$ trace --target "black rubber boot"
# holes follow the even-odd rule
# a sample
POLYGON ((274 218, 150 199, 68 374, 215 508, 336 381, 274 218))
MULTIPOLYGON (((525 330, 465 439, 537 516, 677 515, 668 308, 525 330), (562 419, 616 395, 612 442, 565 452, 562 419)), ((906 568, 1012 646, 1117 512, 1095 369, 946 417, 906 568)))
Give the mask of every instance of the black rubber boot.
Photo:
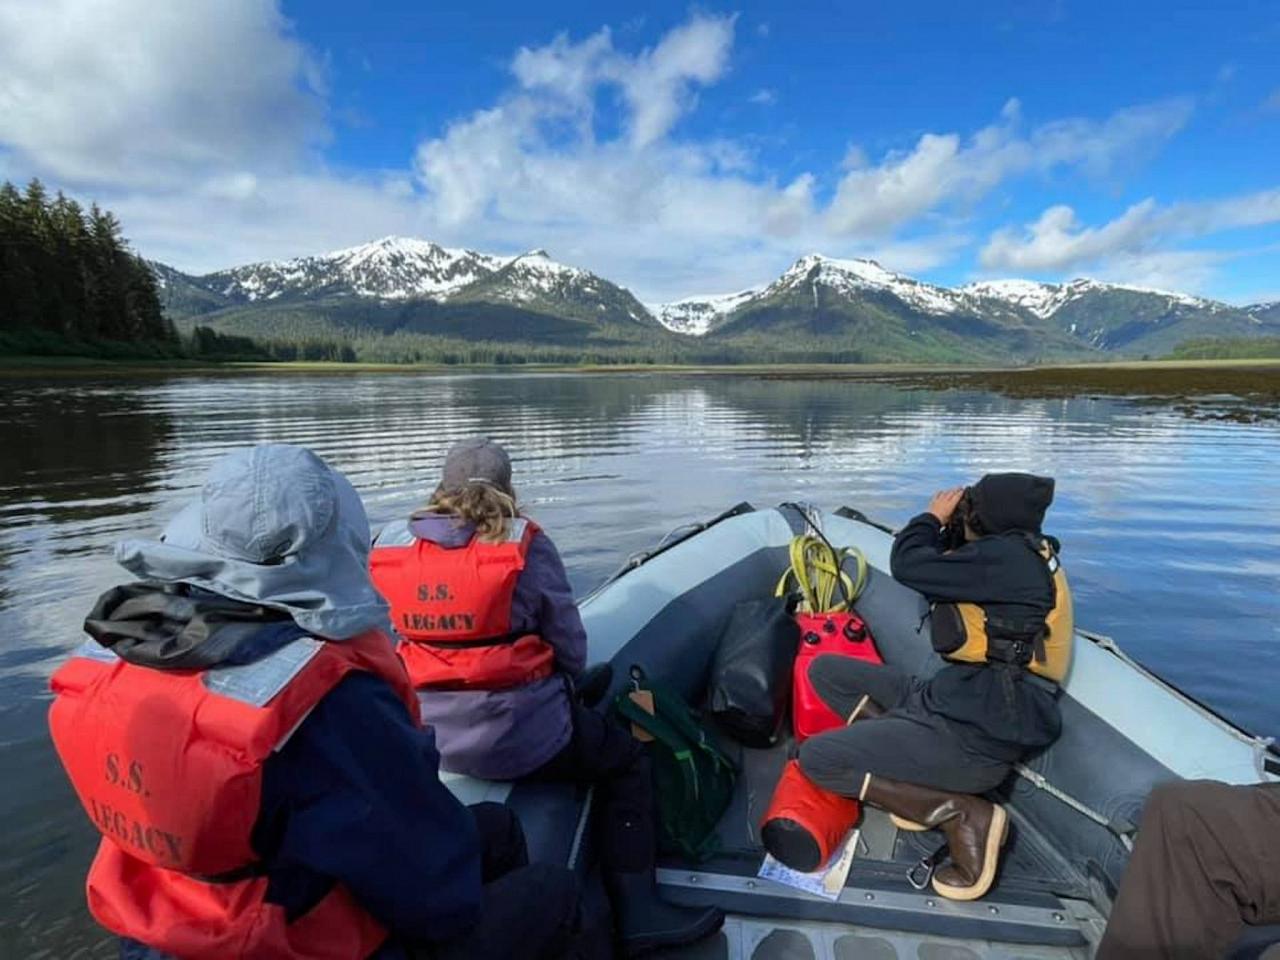
POLYGON ((591 665, 580 674, 575 683, 575 691, 580 702, 588 708, 594 708, 601 700, 607 692, 612 682, 613 674, 612 666, 607 662, 591 665))
POLYGON ((685 946, 719 931, 724 919, 723 911, 716 907, 684 907, 667 903, 659 897, 652 871, 617 873, 607 878, 621 956, 638 957, 658 949, 685 946))

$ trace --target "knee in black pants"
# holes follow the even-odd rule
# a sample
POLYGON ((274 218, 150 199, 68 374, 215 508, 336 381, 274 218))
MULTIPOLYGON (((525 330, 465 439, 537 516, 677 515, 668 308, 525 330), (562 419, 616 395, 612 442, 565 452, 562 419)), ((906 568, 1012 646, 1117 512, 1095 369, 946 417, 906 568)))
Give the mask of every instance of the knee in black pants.
POLYGON ((496 802, 485 802, 468 806, 479 832, 482 857, 482 882, 489 883, 513 870, 526 866, 528 862, 526 839, 519 819, 510 808, 496 802))
POLYGON ((509 871, 485 886, 480 915, 473 928, 458 938, 434 945, 418 955, 436 960, 469 960, 493 957, 514 960, 551 960, 579 954, 578 942, 580 929, 579 890, 576 876, 567 868, 546 864, 533 864, 509 871))
POLYGON ((500 894, 511 898, 512 914, 526 916, 523 923, 509 931, 513 946, 501 955, 508 956, 536 955, 540 960, 573 956, 578 952, 575 948, 582 927, 580 911, 580 890, 577 876, 568 868, 536 862, 509 875, 508 889, 500 894), (522 942, 527 952, 515 948, 514 944, 522 942), (536 919, 526 913, 531 907, 537 913, 536 919))
POLYGON ((656 856, 656 814, 652 784, 651 761, 647 753, 640 748, 633 755, 630 763, 602 784, 602 822, 600 830, 606 869, 618 873, 634 873, 652 869, 656 856))

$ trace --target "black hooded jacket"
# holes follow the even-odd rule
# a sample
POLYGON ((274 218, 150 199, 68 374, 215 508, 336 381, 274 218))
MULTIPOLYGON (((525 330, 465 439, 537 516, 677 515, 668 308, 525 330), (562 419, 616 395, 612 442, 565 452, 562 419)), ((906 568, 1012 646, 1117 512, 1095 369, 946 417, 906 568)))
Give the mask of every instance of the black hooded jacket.
MULTIPOLYGON (((1005 616, 1047 615, 1054 603, 1053 585, 1042 560, 1033 550, 1024 534, 1039 534, 1053 494, 1053 480, 1024 474, 987 475, 970 489, 972 509, 983 536, 952 548, 942 524, 929 512, 914 517, 895 537, 890 566, 896 580, 922 593, 930 602, 970 602, 1005 616)), ((998 666, 947 664, 930 681, 923 701, 928 710, 977 729, 985 737, 1018 748, 1046 746, 1057 738, 1061 728, 1056 692, 1049 683, 1028 677, 1024 670, 1011 674, 998 666)), ((994 752, 1016 753, 1021 751, 995 748, 994 752)), ((1057 551, 1058 542, 1047 537, 1057 551)))

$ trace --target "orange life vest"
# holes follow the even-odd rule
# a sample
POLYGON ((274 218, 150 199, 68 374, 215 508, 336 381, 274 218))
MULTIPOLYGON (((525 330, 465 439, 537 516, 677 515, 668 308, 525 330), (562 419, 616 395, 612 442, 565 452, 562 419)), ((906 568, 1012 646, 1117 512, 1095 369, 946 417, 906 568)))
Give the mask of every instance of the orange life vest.
POLYGON ((932 639, 935 650, 948 660, 965 663, 1003 663, 1024 668, 1034 674, 1060 684, 1068 673, 1073 652, 1074 628, 1072 596, 1065 572, 1049 540, 1025 534, 1027 545, 1043 562, 1054 603, 1046 615, 1017 618, 993 616, 989 609, 979 604, 963 602, 934 604, 932 639))
POLYGON ((386 938, 386 931, 338 884, 305 915, 288 921, 282 907, 266 902, 267 879, 249 839, 259 814, 264 764, 343 677, 354 671, 373 672, 391 684, 417 723, 418 700, 386 634, 370 631, 344 642, 324 642, 306 636, 251 664, 208 670, 162 670, 130 664, 91 642, 54 673, 50 724, 54 745, 87 814, 103 837, 86 883, 89 908, 96 920, 109 930, 175 956, 199 960, 230 957, 348 959, 369 957, 386 938))
POLYGON ((555 651, 537 633, 512 633, 511 609, 518 576, 524 568, 530 543, 540 529, 531 521, 520 517, 511 521, 506 537, 497 543, 474 538, 465 547, 449 548, 409 535, 380 539, 371 552, 370 566, 373 583, 391 606, 393 624, 404 639, 398 649, 416 688, 498 690, 520 686, 553 674, 555 651))

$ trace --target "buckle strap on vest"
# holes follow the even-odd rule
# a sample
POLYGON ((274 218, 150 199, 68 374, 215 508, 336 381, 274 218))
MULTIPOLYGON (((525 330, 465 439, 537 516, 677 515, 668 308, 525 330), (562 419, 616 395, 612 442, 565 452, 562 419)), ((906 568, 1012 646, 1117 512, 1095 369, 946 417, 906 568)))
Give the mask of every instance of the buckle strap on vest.
POLYGON ((409 641, 424 646, 445 649, 468 649, 512 645, 524 637, 533 637, 541 640, 541 634, 533 631, 514 631, 509 633, 493 637, 454 640, 442 638, 422 639, 413 639, 409 641))
POLYGON ((987 659, 1026 667, 1034 660, 1040 663, 1047 662, 1046 636, 1047 630, 1045 617, 1003 617, 986 612, 985 617, 988 642, 987 659))

